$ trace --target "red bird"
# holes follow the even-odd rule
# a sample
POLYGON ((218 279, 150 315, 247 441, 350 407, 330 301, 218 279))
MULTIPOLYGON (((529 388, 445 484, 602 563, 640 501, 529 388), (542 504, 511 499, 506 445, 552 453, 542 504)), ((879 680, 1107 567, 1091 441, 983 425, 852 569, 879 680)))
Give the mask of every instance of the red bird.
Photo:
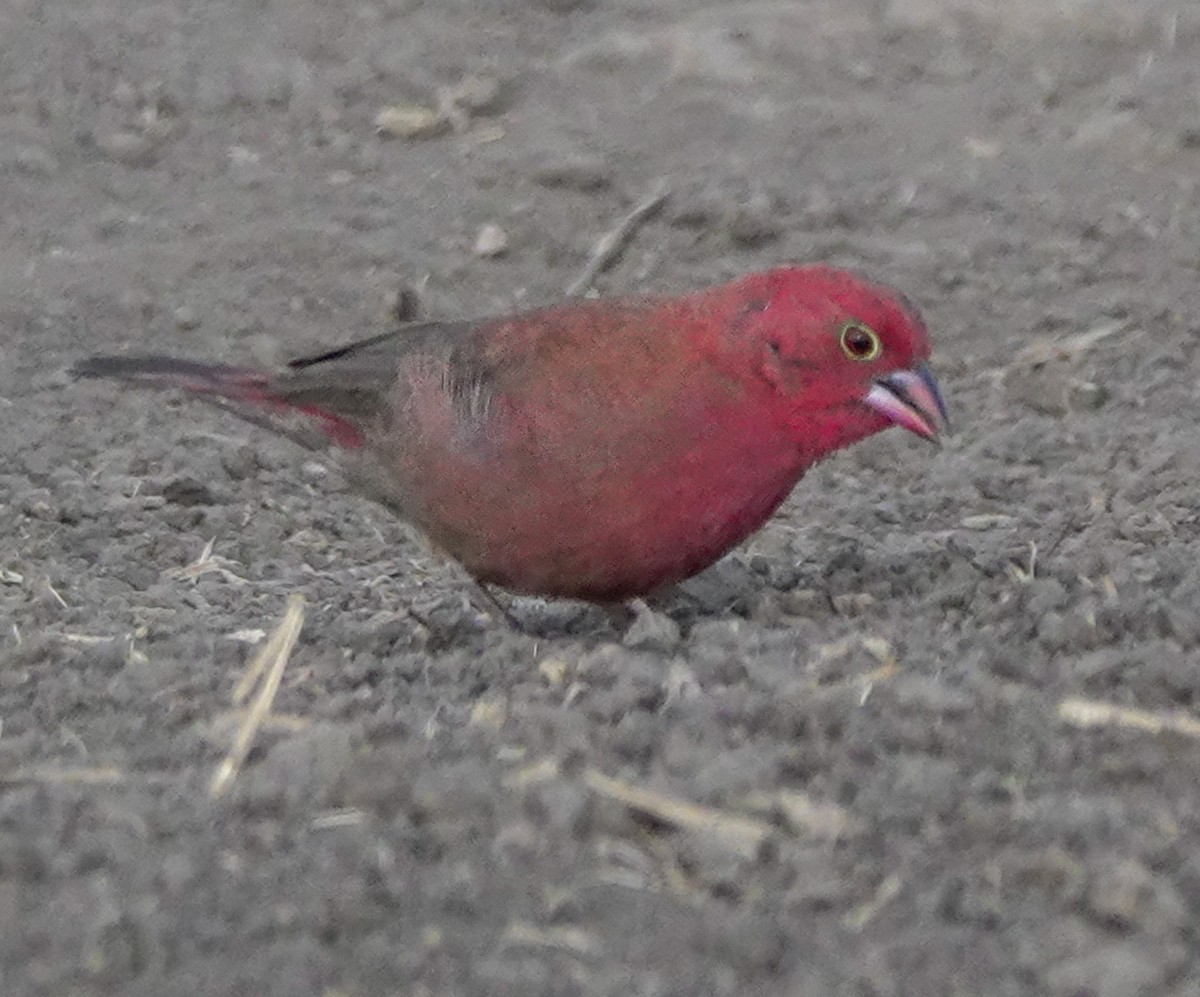
POLYGON ((946 423, 945 407, 925 360, 931 351, 922 319, 900 294, 828 266, 783 267, 679 297, 578 300, 482 321, 423 321, 289 365, 276 373, 161 357, 95 357, 75 366, 77 377, 108 377, 218 396, 241 407, 248 418, 290 414, 308 423, 303 437, 270 423, 314 449, 334 448, 350 480, 421 530, 481 582, 525 593, 608 602, 654 593, 703 569, 764 524, 809 467, 832 452, 895 424, 934 441, 946 423))

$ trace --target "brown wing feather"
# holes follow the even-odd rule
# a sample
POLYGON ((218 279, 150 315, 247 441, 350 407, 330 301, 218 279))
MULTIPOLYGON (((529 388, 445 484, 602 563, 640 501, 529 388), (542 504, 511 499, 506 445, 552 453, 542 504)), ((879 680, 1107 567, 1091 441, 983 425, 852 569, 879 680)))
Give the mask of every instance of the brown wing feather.
POLYGON ((371 419, 384 410, 403 363, 417 356, 439 357, 453 352, 456 344, 465 338, 476 323, 429 321, 409 325, 323 353, 291 360, 286 369, 274 378, 271 385, 272 393, 289 404, 317 406, 360 423, 371 419))

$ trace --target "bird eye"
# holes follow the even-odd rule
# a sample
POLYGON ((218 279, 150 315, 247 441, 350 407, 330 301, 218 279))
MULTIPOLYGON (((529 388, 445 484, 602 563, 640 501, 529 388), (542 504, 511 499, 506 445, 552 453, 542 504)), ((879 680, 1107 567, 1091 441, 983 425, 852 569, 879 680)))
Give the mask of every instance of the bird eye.
POLYGON ((877 358, 882 351, 882 345, 878 336, 875 332, 863 324, 851 321, 845 324, 842 328, 840 335, 840 344, 843 351, 848 358, 859 361, 871 361, 877 358))

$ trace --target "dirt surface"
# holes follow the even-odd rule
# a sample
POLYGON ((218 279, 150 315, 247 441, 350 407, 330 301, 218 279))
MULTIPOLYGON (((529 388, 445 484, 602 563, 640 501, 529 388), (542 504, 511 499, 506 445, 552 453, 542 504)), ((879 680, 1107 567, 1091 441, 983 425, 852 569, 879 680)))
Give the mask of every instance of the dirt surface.
POLYGON ((1200 339, 1200 22, 1194 4, 618 0, 289 2, 15 0, 0 15, 0 989, 2 994, 468 995, 1179 995, 1200 993, 1200 594, 1196 347, 1200 339), (665 176, 671 199, 595 286, 601 291, 684 289, 793 258, 853 265, 902 288, 925 309, 957 433, 939 452, 893 430, 811 472, 776 520, 667 609, 620 628, 598 611, 518 600, 524 635, 470 606, 460 575, 303 452, 203 405, 69 382, 64 366, 89 352, 150 349, 231 361, 268 360, 377 332, 399 286, 417 286, 427 315, 477 315, 558 297, 599 237, 665 176), (208 791, 238 723, 231 692, 294 592, 306 599, 304 626, 267 723, 224 797, 208 791))

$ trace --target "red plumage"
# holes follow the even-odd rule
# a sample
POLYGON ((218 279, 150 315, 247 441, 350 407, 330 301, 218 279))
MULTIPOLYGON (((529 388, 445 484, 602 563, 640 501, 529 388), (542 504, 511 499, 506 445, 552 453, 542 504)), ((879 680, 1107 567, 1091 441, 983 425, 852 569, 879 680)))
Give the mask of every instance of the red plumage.
POLYGON ((899 294, 841 270, 817 266, 781 268, 680 297, 576 300, 511 316, 470 322, 422 322, 302 361, 273 373, 163 358, 96 357, 75 367, 78 376, 109 377, 215 395, 252 410, 293 412, 307 417, 359 487, 418 527, 480 580, 521 592, 609 601, 650 593, 703 569, 765 522, 812 463, 895 422, 932 439, 946 421, 942 401, 925 365, 930 346, 920 316, 899 294))

